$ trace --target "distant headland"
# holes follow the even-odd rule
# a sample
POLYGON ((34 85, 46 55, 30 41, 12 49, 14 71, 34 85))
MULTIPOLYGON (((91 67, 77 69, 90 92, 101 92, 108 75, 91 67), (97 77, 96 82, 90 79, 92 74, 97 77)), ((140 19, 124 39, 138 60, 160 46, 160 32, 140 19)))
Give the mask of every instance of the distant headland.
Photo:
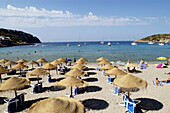
POLYGON ((137 42, 141 42, 146 43, 151 41, 154 42, 159 42, 166 43, 170 42, 170 34, 155 34, 157 35, 152 35, 141 39, 139 40, 134 41, 137 42))
POLYGON ((30 45, 34 43, 41 43, 41 41, 36 37, 28 33, 26 33, 22 31, 7 29, 0 28, 0 47, 16 46, 21 45, 30 45))

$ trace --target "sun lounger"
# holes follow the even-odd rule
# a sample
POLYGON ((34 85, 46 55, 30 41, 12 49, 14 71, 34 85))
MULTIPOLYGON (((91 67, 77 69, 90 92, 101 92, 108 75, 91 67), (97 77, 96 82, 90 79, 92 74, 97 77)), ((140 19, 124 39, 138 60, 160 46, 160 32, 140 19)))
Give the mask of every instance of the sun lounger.
POLYGON ((39 83, 34 85, 33 92, 34 93, 38 93, 42 91, 42 82, 39 83))
POLYGON ((111 83, 112 83, 111 80, 110 76, 109 78, 108 76, 108 82, 111 83))
POLYGON ((103 76, 105 76, 105 71, 103 69, 103 76))
POLYGON ((78 88, 76 86, 74 89, 74 95, 78 94, 78 88))
POLYGON ((51 75, 49 73, 48 77, 48 81, 50 84, 51 80, 51 75))
POLYGON ((170 81, 161 81, 164 83, 170 83, 170 81))
POLYGON ((97 66, 96 70, 100 70, 99 66, 98 68, 97 66))
POLYGON ((120 93, 120 88, 116 86, 112 88, 114 89, 113 90, 115 95, 119 95, 120 93))
POLYGON ((5 99, 4 100, 6 103, 7 101, 7 110, 3 111, 6 113, 10 113, 15 111, 15 109, 16 111, 19 105, 19 100, 15 98, 14 98, 10 100, 9 101, 5 99))
POLYGON ((159 82, 161 83, 157 85, 155 81, 153 81, 153 85, 161 86, 163 86, 162 81, 159 82), (160 84, 161 84, 162 85, 160 85, 160 84))

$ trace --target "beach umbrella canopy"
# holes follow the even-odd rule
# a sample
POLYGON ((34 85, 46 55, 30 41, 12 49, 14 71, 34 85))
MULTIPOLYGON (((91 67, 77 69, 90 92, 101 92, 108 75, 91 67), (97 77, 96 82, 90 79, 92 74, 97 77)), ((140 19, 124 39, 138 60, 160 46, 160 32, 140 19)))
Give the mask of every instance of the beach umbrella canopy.
POLYGON ((161 60, 167 60, 167 58, 165 57, 159 57, 156 59, 161 60))
POLYGON ((73 61, 71 59, 67 59, 68 62, 73 61))
POLYGON ((33 60, 30 61, 26 64, 29 65, 31 64, 33 69, 33 64, 39 65, 39 63, 33 60))
POLYGON ((21 73, 21 69, 25 68, 23 67, 29 67, 23 64, 19 63, 18 64, 11 67, 11 69, 20 69, 20 75, 21 73))
POLYGON ((13 61, 11 61, 10 60, 3 65, 5 66, 10 66, 10 68, 12 64, 13 65, 17 63, 13 61))
POLYGON ((48 61, 44 58, 41 58, 36 61, 37 62, 46 62, 48 61))
POLYGON ((65 74, 65 75, 70 76, 78 76, 76 77, 81 76, 87 74, 87 72, 85 72, 79 69, 75 68, 74 69, 66 73, 65 74))
POLYGON ((87 67, 81 64, 77 64, 70 67, 70 69, 72 69, 76 68, 82 70, 80 69, 85 69, 87 67))
MULTIPOLYGON (((45 71, 40 68, 37 68, 32 71, 26 73, 27 76, 31 75, 32 76, 37 76, 37 78, 39 78, 39 76, 46 75, 50 73, 46 71, 45 71)), ((38 84, 39 83, 39 79, 36 80, 38 80, 38 84)))
POLYGON ((113 85, 114 83, 115 85, 120 87, 121 88, 126 90, 127 92, 128 90, 128 95, 129 97, 129 92, 132 91, 134 90, 132 89, 142 88, 140 87, 145 87, 146 89, 147 85, 148 85, 146 80, 142 80, 144 79, 138 77, 131 74, 128 74, 120 77, 118 77, 113 81, 113 85))
POLYGON ((40 67, 47 70, 55 69, 57 67, 55 65, 48 63, 40 67))
POLYGON ((10 72, 10 70, 6 69, 1 66, 0 67, 0 81, 2 82, 1 74, 4 74, 10 72))
POLYGON ((80 60, 88 61, 88 60, 82 57, 77 60, 80 61, 78 60, 82 61, 80 60))
POLYGON ((82 60, 78 60, 74 63, 79 64, 87 64, 87 62, 85 62, 82 60))
POLYGON ((66 60, 62 58, 58 58, 60 59, 56 59, 61 62, 65 62, 66 60))
POLYGON ((15 96, 17 96, 16 90, 23 88, 25 85, 30 84, 30 80, 24 77, 13 77, 9 78, 9 79, 5 81, 0 84, 0 91, 4 91, 13 90, 15 91, 15 96))
POLYGON ((100 70, 109 70, 117 67, 114 66, 109 64, 106 65, 100 68, 100 70))
POLYGON ((53 60, 55 61, 51 62, 51 64, 56 65, 61 64, 63 63, 57 60, 53 60))
POLYGON ((16 62, 19 63, 29 62, 27 60, 23 59, 20 60, 16 62))
POLYGON ((79 101, 73 98, 63 97, 52 97, 47 99, 41 100, 33 104, 27 111, 27 113, 83 113, 85 112, 84 108, 85 109, 83 104, 79 101))
POLYGON ((96 61, 103 61, 103 60, 107 61, 109 60, 103 57, 99 57, 101 58, 96 59, 96 61))
POLYGON ((111 64, 111 63, 105 60, 104 60, 100 62, 99 61, 98 65, 107 64, 111 64))
POLYGON ((72 77, 68 77, 62 80, 60 80, 60 81, 55 83, 54 86, 59 85, 60 86, 71 87, 71 98, 72 96, 72 87, 74 86, 78 87, 79 86, 88 85, 88 83, 87 82, 77 78, 70 76, 72 77))
POLYGON ((129 67, 139 67, 141 65, 135 64, 129 63, 131 64, 127 64, 124 66, 129 67))
POLYGON ((121 75, 126 75, 127 73, 122 70, 117 68, 113 68, 113 69, 106 71, 105 74, 112 75, 116 75, 114 76, 121 75))
POLYGON ((1 58, 0 63, 4 63, 10 61, 6 59, 2 59, 1 58))

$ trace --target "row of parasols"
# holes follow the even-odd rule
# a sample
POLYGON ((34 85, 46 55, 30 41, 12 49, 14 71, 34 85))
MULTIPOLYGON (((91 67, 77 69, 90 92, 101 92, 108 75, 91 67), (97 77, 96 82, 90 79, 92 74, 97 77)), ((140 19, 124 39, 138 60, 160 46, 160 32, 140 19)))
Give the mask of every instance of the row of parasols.
MULTIPOLYGON (((39 109, 40 105, 42 107, 40 111, 43 112, 48 111, 52 112, 56 111, 69 112, 75 112, 79 113, 84 112, 84 106, 78 101, 77 100, 65 97, 52 97, 54 98, 49 98, 38 102, 32 105, 32 106, 26 111, 30 113, 33 111, 34 113, 39 111, 40 107, 39 109), (53 107, 55 108, 50 108, 53 107), (54 107, 53 105, 54 103, 54 107), (69 107, 68 105, 69 103, 69 107)), ((82 65, 87 63, 83 60, 88 60, 84 58, 79 58, 81 59, 77 60, 76 65, 74 65, 71 67, 69 68, 73 69, 65 74, 65 75, 69 76, 64 79, 59 81, 60 82, 56 82, 54 86, 58 85, 67 87, 71 87, 71 96, 72 94, 72 88, 73 86, 80 87, 78 86, 88 85, 88 83, 80 79, 79 79, 75 77, 81 76, 86 74, 88 73, 81 70, 86 68, 86 66, 82 65)), ((15 98, 17 95, 17 90, 23 88, 25 85, 30 84, 30 80, 28 78, 22 77, 12 77, 7 80, 1 83, 0 86, 0 92, 4 91, 13 90, 14 90, 15 94, 15 98)), ((41 68, 50 69, 54 69, 55 66, 53 64, 47 63, 40 68, 36 68, 35 70, 28 72, 27 71, 27 75, 35 75, 38 77, 41 75, 45 75, 50 73, 46 71, 41 69, 41 68), (52 67, 53 65, 54 67, 52 67)), ((1 66, 0 65, 0 70, 3 70, 5 74, 5 72, 9 72, 9 70, 4 68, 1 66)), ((25 66, 22 66, 25 64, 18 63, 17 65, 22 65, 21 69, 22 68, 25 66)), ((54 62, 59 62, 58 60, 54 62)), ((23 61, 25 60, 21 60, 23 61)), ((21 62, 23 63, 25 62, 21 62)))

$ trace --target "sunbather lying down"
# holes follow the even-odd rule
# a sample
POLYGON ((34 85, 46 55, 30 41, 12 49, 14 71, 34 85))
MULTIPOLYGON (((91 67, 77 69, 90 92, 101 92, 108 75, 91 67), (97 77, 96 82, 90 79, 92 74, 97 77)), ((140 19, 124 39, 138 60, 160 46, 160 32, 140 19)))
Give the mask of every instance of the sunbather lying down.
POLYGON ((162 86, 162 85, 158 79, 157 77, 155 81, 156 85, 158 85, 162 86))

